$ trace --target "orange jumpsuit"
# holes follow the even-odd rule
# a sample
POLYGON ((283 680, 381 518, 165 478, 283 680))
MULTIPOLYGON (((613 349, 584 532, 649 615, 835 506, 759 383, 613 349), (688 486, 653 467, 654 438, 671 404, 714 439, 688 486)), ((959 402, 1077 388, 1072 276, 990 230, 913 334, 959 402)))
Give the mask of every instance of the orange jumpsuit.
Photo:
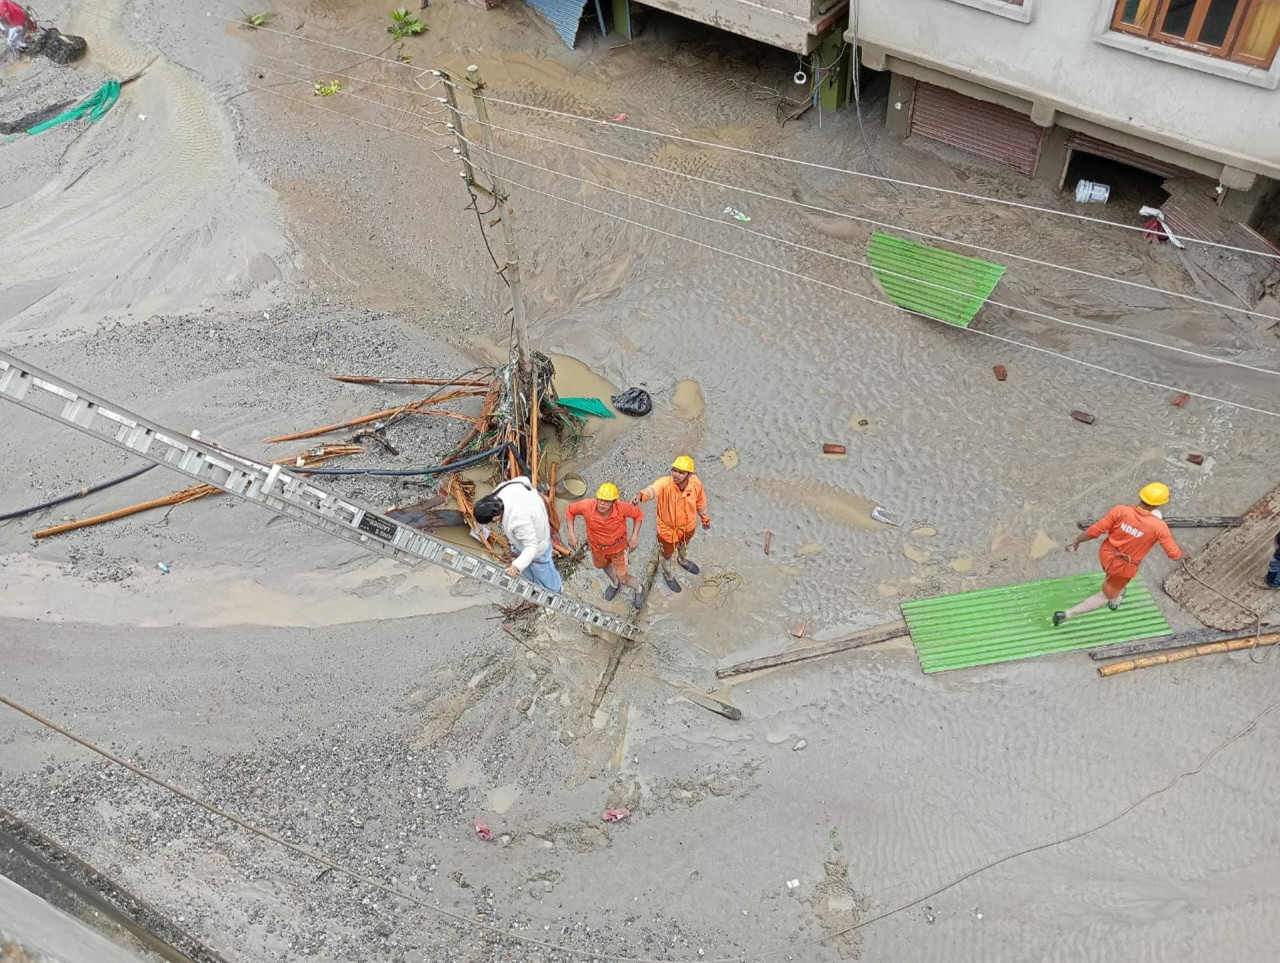
POLYGON ((585 522, 587 541, 591 551, 594 566, 601 570, 612 564, 616 575, 620 578, 628 574, 627 550, 629 542, 626 525, 626 518, 632 518, 637 526, 644 516, 638 507, 626 502, 616 501, 610 514, 602 515, 597 511, 597 498, 586 498, 569 504, 565 513, 565 520, 572 532, 575 517, 581 515, 585 522))
POLYGON ((1106 576, 1102 589, 1108 600, 1118 597, 1130 580, 1137 574, 1140 562, 1158 541, 1169 558, 1175 561, 1182 557, 1182 551, 1175 541, 1166 523, 1157 516, 1133 505, 1116 505, 1100 520, 1086 530, 1086 535, 1091 539, 1107 534, 1099 550, 1099 559, 1106 576))
POLYGON ((709 523, 706 495, 701 480, 691 473, 684 489, 678 488, 671 476, 664 476, 639 493, 639 501, 657 500, 657 535, 663 558, 671 558, 677 547, 687 545, 696 530, 696 525, 699 518, 705 523, 709 523))

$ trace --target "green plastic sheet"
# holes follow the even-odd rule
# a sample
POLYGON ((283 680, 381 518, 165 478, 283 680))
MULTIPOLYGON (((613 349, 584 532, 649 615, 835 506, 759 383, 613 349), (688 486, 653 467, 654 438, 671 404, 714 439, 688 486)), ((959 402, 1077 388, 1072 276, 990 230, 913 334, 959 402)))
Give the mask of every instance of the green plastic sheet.
POLYGON ((560 397, 559 402, 562 407, 582 415, 603 418, 615 418, 614 414, 602 400, 597 398, 570 398, 560 397))

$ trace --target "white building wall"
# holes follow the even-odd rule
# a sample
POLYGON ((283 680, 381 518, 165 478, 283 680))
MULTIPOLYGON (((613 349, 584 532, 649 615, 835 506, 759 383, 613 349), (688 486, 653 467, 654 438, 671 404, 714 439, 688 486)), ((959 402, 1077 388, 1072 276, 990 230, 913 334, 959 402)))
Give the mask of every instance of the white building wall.
POLYGON ((1226 167, 1280 179, 1280 56, 1268 72, 1110 31, 1108 27, 1116 0, 1025 0, 1021 7, 998 0, 854 0, 848 38, 863 45, 866 66, 893 69, 895 60, 923 65, 950 76, 996 90, 1033 104, 1037 123, 1072 125, 1070 118, 1078 118, 1222 163, 1226 167))

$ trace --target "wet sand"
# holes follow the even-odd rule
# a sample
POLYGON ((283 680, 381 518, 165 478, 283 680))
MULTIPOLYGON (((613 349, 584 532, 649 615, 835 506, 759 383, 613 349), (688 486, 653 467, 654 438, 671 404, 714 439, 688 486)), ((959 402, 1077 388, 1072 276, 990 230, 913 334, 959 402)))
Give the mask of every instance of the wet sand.
MULTIPOLYGON (((1272 419, 1198 401, 1174 409, 1167 393, 939 326, 518 191, 534 341, 557 359, 561 393, 598 396, 639 384, 655 398, 653 415, 604 421, 561 466, 634 492, 686 451, 698 460, 714 523, 690 548, 704 570, 743 578, 723 608, 700 600, 691 575, 678 596, 654 589, 645 643, 628 651, 598 712, 589 706, 612 645, 551 619, 517 643, 499 630, 488 593, 425 570, 403 570, 221 497, 32 545, 32 528, 162 494, 182 484, 157 473, 0 529, 0 655, 6 692, 104 742, 127 745, 159 771, 445 906, 590 952, 697 959, 784 947, 807 959, 1267 959, 1278 892, 1265 806, 1280 782, 1266 749, 1274 717, 1171 790, 1105 831, 1015 860, 833 944, 796 946, 909 901, 992 859, 1095 825, 1196 762, 1269 700, 1269 668, 1239 655, 1102 681, 1079 654, 924 678, 909 647, 873 648, 716 687, 745 714, 733 724, 680 697, 714 687, 716 666, 785 649, 798 622, 816 639, 894 619, 902 599, 1077 572, 1093 560, 1056 551, 1088 516, 1157 474, 1173 486, 1180 514, 1234 512, 1271 488, 1279 443, 1272 419), (1208 473, 1181 460, 1190 449, 1213 453, 1208 473), (615 804, 635 814, 615 827, 599 820, 615 804), (487 820, 497 839, 481 845, 472 820, 487 820), (1078 406, 1099 416, 1091 427, 1069 419, 1078 406), (881 504, 902 526, 871 520, 881 504)), ((104 395, 257 456, 280 457, 261 438, 410 400, 409 390, 336 385, 327 373, 447 376, 475 366, 506 332, 504 298, 451 165, 432 160, 430 145, 324 114, 307 84, 231 98, 246 85, 340 70, 408 90, 410 70, 301 43, 174 13, 171 0, 144 0, 73 20, 99 58, 56 79, 69 91, 167 52, 121 98, 117 123, 26 142, 14 157, 48 175, 0 218, 29 254, 0 288, 0 343, 104 395)), ((381 959, 557 958, 404 911, 233 835, 8 716, 0 753, 5 803, 235 957, 381 959)), ((670 19, 620 51, 586 39, 573 54, 522 4, 487 12, 440 0, 424 16, 432 30, 411 45, 415 65, 479 63, 496 96, 736 144, 1054 205, 1050 187, 885 138, 869 101, 864 145, 849 114, 786 126, 728 79, 776 83, 786 65, 754 48, 733 54, 670 19)), ((495 109, 495 120, 653 164, 1017 251, 1192 291, 1164 248, 857 180, 495 109)), ((999 291, 1006 301, 1276 367, 1274 339, 1209 312, 1013 263, 999 291)), ((752 215, 750 227, 856 257, 867 226, 501 135, 501 149, 713 216, 729 204, 752 215)), ((126 471, 125 458, 22 412, 5 412, 3 511, 126 471)), ((1275 392, 1266 379, 989 310, 981 326, 1073 355, 1260 404, 1275 392)), ((522 182, 872 295, 858 269, 527 170, 522 182)), ((370 51, 386 46, 382 6, 334 1, 281 7, 280 29, 370 51)), ((455 424, 424 419, 394 430, 404 464, 434 464, 461 435, 455 424)), ((419 482, 334 481, 375 504, 403 504, 429 493, 419 482)), ((427 123, 337 96, 322 105, 431 137, 427 123)), ((433 101, 352 81, 347 89, 400 105, 433 101)), ((584 564, 569 589, 599 602, 600 578, 584 564)), ((1154 583, 1169 565, 1153 556, 1144 573, 1154 583)), ((1178 535, 1194 551, 1209 533, 1178 535)), ((1175 626, 1192 623, 1163 599, 1175 626)))

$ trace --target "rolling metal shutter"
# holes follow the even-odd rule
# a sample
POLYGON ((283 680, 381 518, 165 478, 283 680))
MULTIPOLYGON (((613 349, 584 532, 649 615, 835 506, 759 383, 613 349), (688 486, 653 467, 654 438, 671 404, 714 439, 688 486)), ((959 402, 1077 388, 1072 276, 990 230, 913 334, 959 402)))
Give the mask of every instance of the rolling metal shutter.
POLYGON ((1071 149, 1086 152, 1093 155, 1125 164, 1163 177, 1194 176, 1192 172, 1180 167, 1101 140, 1081 133, 1077 132, 1072 134, 1068 144, 1071 149))
POLYGON ((1034 123, 1029 116, 1008 108, 972 98, 938 86, 917 81, 909 124, 909 134, 917 134, 1001 163, 1028 175, 1033 174, 1039 158, 1045 130, 1034 123))
POLYGON ((587 0, 525 0, 528 4, 538 10, 551 24, 564 41, 571 49, 575 47, 577 33, 587 0))

